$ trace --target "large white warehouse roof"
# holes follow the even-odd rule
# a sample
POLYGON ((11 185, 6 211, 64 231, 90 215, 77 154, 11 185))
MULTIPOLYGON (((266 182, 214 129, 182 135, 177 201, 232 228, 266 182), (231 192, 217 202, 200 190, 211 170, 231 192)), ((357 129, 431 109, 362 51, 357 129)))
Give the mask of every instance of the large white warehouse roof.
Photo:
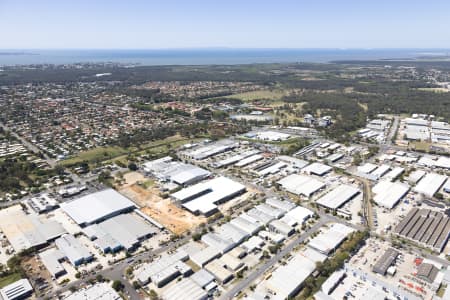
POLYGON ((397 182, 392 182, 387 180, 383 180, 373 187, 372 191, 375 193, 374 200, 378 205, 391 209, 406 195, 409 190, 409 185, 397 182))
POLYGON ((429 173, 424 176, 414 188, 414 191, 419 192, 417 193, 423 194, 429 197, 431 197, 437 192, 447 179, 447 176, 438 174, 436 173, 429 173))
POLYGON ((122 212, 132 210, 136 207, 134 203, 119 193, 112 189, 107 189, 102 191, 87 195, 73 201, 60 204, 65 213, 69 215, 77 224, 82 225, 91 224, 106 219, 109 217, 116 215, 122 212))
POLYGON ((325 183, 322 182, 314 178, 304 175, 292 174, 284 178, 277 182, 283 187, 283 188, 292 193, 298 195, 303 195, 309 197, 314 193, 321 189, 321 188, 325 187, 325 183))
POLYGON ((334 189, 317 200, 317 204, 321 205, 334 210, 339 208, 359 193, 360 191, 359 189, 353 186, 347 185, 341 185, 334 189))
POLYGON ((221 203, 245 191, 246 189, 244 185, 224 177, 217 177, 217 178, 188 187, 177 192, 172 195, 173 198, 183 203, 183 207, 194 213, 208 214, 217 209, 217 204, 221 203))

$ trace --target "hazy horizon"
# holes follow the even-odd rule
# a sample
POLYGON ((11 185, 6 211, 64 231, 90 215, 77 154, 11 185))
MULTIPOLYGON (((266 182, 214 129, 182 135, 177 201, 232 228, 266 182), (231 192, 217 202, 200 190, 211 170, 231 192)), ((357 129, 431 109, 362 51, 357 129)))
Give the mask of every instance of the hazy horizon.
POLYGON ((3 0, 0 4, 0 26, 2 33, 1 49, 153 49, 236 48, 329 49, 388 49, 441 49, 450 48, 450 40, 445 38, 448 34, 450 2, 441 0, 423 1, 413 0, 381 1, 331 0, 305 1, 284 0, 280 1, 240 1, 236 0, 222 1, 195 0, 191 1, 148 1, 134 0, 125 2, 100 0, 59 1, 3 0))

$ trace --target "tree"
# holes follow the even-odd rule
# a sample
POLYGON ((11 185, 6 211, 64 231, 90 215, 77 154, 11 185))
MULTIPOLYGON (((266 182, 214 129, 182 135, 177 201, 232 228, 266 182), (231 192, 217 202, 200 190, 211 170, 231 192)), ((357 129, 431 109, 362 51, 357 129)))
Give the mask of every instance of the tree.
POLYGON ((135 164, 137 163, 131 162, 128 164, 128 168, 132 171, 136 171, 138 170, 138 166, 135 164))
POLYGON ((112 288, 116 291, 118 292, 123 290, 124 288, 124 287, 123 283, 119 280, 114 280, 112 284, 112 288))

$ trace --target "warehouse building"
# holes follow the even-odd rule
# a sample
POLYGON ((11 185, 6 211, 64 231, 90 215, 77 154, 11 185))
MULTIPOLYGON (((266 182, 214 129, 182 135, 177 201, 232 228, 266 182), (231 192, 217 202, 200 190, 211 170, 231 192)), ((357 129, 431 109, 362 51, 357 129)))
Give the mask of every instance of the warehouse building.
POLYGON ((242 217, 238 216, 230 221, 231 224, 245 232, 249 235, 252 235, 256 233, 261 227, 261 225, 256 224, 249 221, 242 217))
POLYGON ((113 189, 106 189, 77 199, 73 201, 62 203, 61 207, 65 213, 71 217, 77 224, 83 227, 94 223, 103 221, 107 219, 125 212, 129 212, 135 209, 136 207, 134 203, 113 189))
POLYGON ((14 282, 0 289, 0 295, 3 300, 17 300, 24 299, 32 295, 33 291, 33 289, 30 283, 27 279, 21 279, 19 280, 14 282))
POLYGON ((388 269, 394 264, 397 258, 400 254, 398 251, 392 248, 388 248, 385 252, 378 260, 373 267, 373 272, 377 273, 383 276, 387 273, 388 269))
POLYGON ((177 201, 183 203, 183 207, 195 214, 211 215, 218 210, 217 205, 225 202, 245 192, 246 190, 245 186, 225 177, 218 177, 208 181, 199 183, 183 189, 171 195, 177 201))
POLYGON ((222 284, 222 285, 227 283, 228 282, 234 277, 232 272, 226 269, 219 260, 213 260, 212 262, 208 263, 205 267, 206 270, 213 275, 218 283, 222 284))
POLYGON ((64 299, 66 300, 119 300, 123 298, 106 282, 102 282, 85 288, 80 289, 73 293, 69 296, 64 299))
POLYGON ((407 194, 409 190, 409 185, 398 182, 393 182, 386 180, 382 180, 371 189, 375 195, 372 199, 379 205, 391 209, 407 194))
POLYGON ((274 197, 266 199, 266 204, 270 205, 271 206, 282 210, 286 212, 292 209, 296 206, 295 204, 289 201, 285 200, 281 200, 277 198, 274 197))
POLYGON ((210 262, 217 258, 221 255, 220 251, 214 247, 209 246, 195 253, 190 256, 190 260, 198 266, 202 268, 203 267, 210 262))
POLYGON ((278 184, 282 186, 285 190, 293 194, 298 195, 302 195, 309 198, 315 193, 321 189, 325 187, 325 183, 309 176, 296 174, 292 174, 278 181, 278 184))
POLYGON ((172 157, 163 157, 163 158, 148 162, 143 164, 143 168, 146 173, 155 177, 162 181, 167 181, 175 183, 179 185, 188 185, 193 184, 202 180, 210 176, 211 174, 210 172, 202 168, 189 164, 181 163, 183 162, 172 161, 172 157))
POLYGON ((291 226, 288 224, 287 224, 281 220, 274 220, 268 224, 268 226, 269 230, 275 233, 280 234, 285 237, 289 237, 291 235, 295 232, 295 229, 291 226))
POLYGON ((348 236, 355 231, 354 229, 345 225, 338 223, 333 223, 329 228, 315 237, 309 242, 308 246, 326 255, 329 255, 337 249, 348 236))
POLYGON ((384 165, 379 166, 373 171, 370 174, 376 178, 377 179, 381 178, 382 177, 390 170, 390 166, 388 165, 382 164, 384 165))
POLYGON ((50 211, 59 207, 59 204, 57 200, 53 197, 46 193, 33 197, 27 201, 28 205, 36 212, 40 214, 43 213, 50 211))
POLYGON ((315 162, 303 168, 302 171, 303 172, 307 174, 313 174, 319 176, 323 176, 332 170, 332 167, 326 165, 321 163, 315 162))
POLYGON ((53 221, 41 220, 38 215, 26 214, 20 205, 15 205, 10 207, 0 210, 0 229, 6 237, 13 248, 17 252, 33 247, 38 248, 42 247, 64 234, 66 231, 60 223, 53 221))
POLYGON ((154 279, 158 281, 154 284, 164 284, 172 280, 180 275, 182 270, 184 272, 189 272, 187 268, 180 263, 186 261, 189 257, 186 252, 182 250, 177 250, 174 254, 163 257, 153 262, 149 263, 145 263, 136 269, 133 273, 136 279, 141 285, 145 285, 154 279))
POLYGON ((243 241, 250 236, 249 235, 249 234, 241 229, 230 223, 226 223, 217 228, 216 232, 219 237, 224 240, 230 240, 237 244, 241 243, 243 241))
POLYGON ((316 203, 321 206, 334 210, 336 210, 341 207, 346 203, 351 200, 360 193, 360 190, 354 186, 342 184, 337 187, 317 200, 316 203))
POLYGON ((304 254, 304 252, 299 252, 294 254, 292 259, 288 261, 286 265, 281 265, 273 272, 271 277, 265 282, 267 288, 272 294, 277 296, 277 299, 292 299, 301 289, 305 280, 313 273, 316 267, 316 264, 319 260, 304 254))
POLYGON ((58 277, 63 275, 66 274, 66 271, 60 262, 64 259, 64 255, 60 250, 53 248, 40 253, 39 256, 42 262, 48 271, 51 275, 53 279, 57 279, 58 277))
POLYGON ((206 292, 190 278, 185 279, 178 282, 174 285, 163 291, 162 295, 162 299, 169 300, 205 300, 209 297, 206 292))
POLYGON ((254 207, 258 211, 277 219, 285 215, 286 211, 286 210, 281 209, 268 204, 267 205, 267 202, 258 205, 254 207))
POLYGON ((202 160, 216 155, 222 153, 232 150, 240 145, 238 143, 231 140, 223 140, 216 142, 213 144, 209 144, 209 145, 197 148, 191 151, 185 152, 184 155, 192 159, 197 160, 202 160))
POLYGON ((231 239, 232 238, 226 239, 222 238, 222 237, 215 233, 209 232, 209 233, 202 235, 201 239, 203 243, 215 249, 220 253, 222 254, 229 251, 237 245, 238 244, 231 239))
POLYGON ((432 284, 435 280, 439 272, 438 268, 432 264, 428 263, 421 263, 418 268, 417 273, 417 277, 428 282, 428 283, 432 284))
POLYGON ((375 170, 377 167, 377 165, 370 163, 365 163, 364 165, 360 166, 357 167, 357 171, 360 173, 363 173, 368 174, 375 170))
POLYGON ((411 184, 415 184, 421 179, 425 176, 426 172, 422 170, 415 170, 409 174, 408 178, 408 182, 411 184))
POLYGON ((190 279, 199 286, 199 287, 204 289, 214 281, 214 276, 210 273, 204 269, 200 269, 200 270, 196 272, 190 276, 190 279))
POLYGON ((244 167, 250 164, 263 159, 264 157, 260 154, 256 154, 241 160, 239 162, 235 163, 235 166, 240 168, 243 167, 244 167))
POLYGON ((393 181, 399 177, 404 171, 405 169, 401 167, 394 167, 392 170, 387 173, 384 177, 384 179, 388 180, 393 181))
POLYGON ((402 221, 398 224, 394 230, 396 234, 414 241, 424 246, 429 247, 439 252, 442 252, 448 240, 450 233, 450 218, 444 214, 427 209, 423 209, 413 208, 402 221))
POLYGON ((254 223, 258 223, 259 225, 264 226, 268 224, 271 221, 275 219, 275 217, 264 212, 256 208, 253 208, 246 212, 247 213, 243 213, 239 216, 249 221, 254 223))
POLYGON ((433 197, 434 194, 440 189, 447 179, 447 176, 438 174, 436 173, 428 173, 422 178, 414 188, 414 191, 429 197, 433 197))
POLYGON ((213 168, 218 168, 227 167, 236 163, 246 158, 254 155, 260 153, 260 151, 255 149, 234 155, 218 161, 214 163, 212 163, 213 168))
POLYGON ((286 215, 280 220, 291 226, 294 226, 301 225, 307 221, 307 220, 313 216, 314 216, 314 212, 306 208, 299 206, 297 206, 297 207, 293 209, 286 213, 286 215))
POLYGON ((157 233, 157 229, 146 222, 146 221, 137 215, 128 213, 130 214, 121 214, 99 223, 88 226, 83 229, 84 234, 92 240, 95 240, 95 244, 103 253, 120 251, 120 249, 124 249, 128 251, 135 249, 139 245, 141 241, 150 237, 157 233))
POLYGON ((55 243, 58 248, 67 260, 74 266, 78 266, 84 263, 87 263, 93 260, 94 257, 84 245, 72 235, 66 234, 56 240, 55 243))

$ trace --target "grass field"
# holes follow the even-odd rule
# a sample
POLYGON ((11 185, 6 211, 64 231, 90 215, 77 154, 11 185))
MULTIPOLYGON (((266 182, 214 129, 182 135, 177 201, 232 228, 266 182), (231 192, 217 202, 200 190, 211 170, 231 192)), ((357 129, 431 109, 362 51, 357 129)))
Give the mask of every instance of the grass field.
POLYGON ((167 152, 171 149, 178 147, 193 140, 177 135, 162 140, 150 142, 142 145, 138 148, 136 147, 124 148, 116 146, 108 147, 100 147, 77 154, 75 157, 65 160, 60 163, 63 166, 71 165, 85 161, 91 164, 98 162, 118 161, 119 160, 125 164, 127 163, 126 158, 130 153, 135 154, 157 154, 167 152))
POLYGON ((281 100, 282 97, 288 95, 290 91, 284 90, 258 90, 260 91, 243 92, 245 93, 234 94, 227 97, 230 98, 237 98, 242 100, 243 101, 249 101, 266 99, 271 100, 277 101, 281 100))
POLYGON ((428 152, 430 149, 431 143, 423 141, 413 141, 415 142, 410 142, 409 147, 411 149, 415 150, 428 152))
POLYGON ((13 273, 13 274, 0 278, 0 288, 2 288, 20 279, 21 279, 21 277, 19 273, 13 273))

